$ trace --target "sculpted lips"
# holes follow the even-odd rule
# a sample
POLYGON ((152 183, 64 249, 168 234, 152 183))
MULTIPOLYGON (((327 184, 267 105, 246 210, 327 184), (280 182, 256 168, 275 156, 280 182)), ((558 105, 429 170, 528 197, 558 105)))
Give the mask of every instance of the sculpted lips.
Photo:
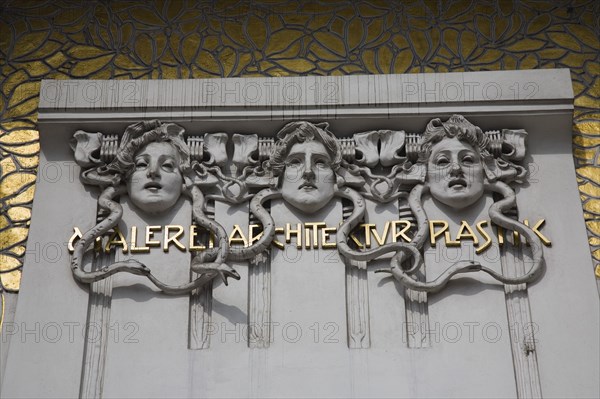
POLYGON ((149 182, 145 184, 143 188, 152 191, 157 191, 161 189, 162 189, 162 185, 157 182, 149 182))
POLYGON ((308 182, 304 182, 306 183, 301 184, 299 188, 302 189, 306 188, 309 189, 317 189, 316 185, 314 183, 308 182))
POLYGON ((462 178, 456 178, 451 180, 450 181, 447 187, 456 189, 465 188, 467 187, 467 183, 466 179, 462 178))

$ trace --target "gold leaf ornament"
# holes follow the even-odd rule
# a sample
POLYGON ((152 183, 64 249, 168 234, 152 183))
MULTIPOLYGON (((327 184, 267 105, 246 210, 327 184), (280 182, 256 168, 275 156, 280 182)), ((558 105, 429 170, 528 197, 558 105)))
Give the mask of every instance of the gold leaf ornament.
POLYGON ((12 60, 16 60, 32 53, 37 50, 41 49, 44 45, 49 35, 49 31, 42 31, 38 32, 29 32, 24 34, 17 38, 17 40, 14 44, 13 51, 9 56, 12 60))
POLYGON ((7 215, 13 223, 24 222, 30 219, 31 217, 31 211, 29 208, 23 207, 12 207, 7 210, 7 215))
POLYGON ((295 73, 301 74, 310 72, 316 69, 316 65, 312 61, 304 59, 296 59, 294 60, 279 60, 275 62, 280 65, 280 66, 295 73))
POLYGON ((76 45, 65 51, 68 55, 78 60, 84 60, 96 58, 110 54, 110 51, 100 48, 92 46, 84 45, 76 45))
POLYGON ((26 129, 24 130, 17 130, 10 132, 4 134, 0 136, 0 144, 16 145, 30 142, 35 141, 39 139, 39 134, 37 130, 26 129))
POLYGON ((97 72, 107 66, 114 59, 114 55, 110 54, 98 58, 79 61, 71 70, 70 72, 73 77, 85 77, 97 72))
POLYGON ((254 46, 254 48, 262 50, 265 46, 267 37, 267 27, 263 21, 255 16, 250 16, 247 20, 245 27, 246 34, 254 46))
POLYGON ((19 290, 21 279, 21 274, 22 274, 21 270, 15 270, 10 272, 4 273, 0 273, 0 282, 5 290, 9 292, 16 292, 19 290))
POLYGON ((556 44, 567 49, 577 52, 581 52, 581 47, 577 41, 573 40, 572 36, 566 33, 558 32, 550 32, 546 35, 556 44))
POLYGON ((0 273, 1 273, 16 269, 22 266, 20 261, 14 257, 8 255, 2 254, 0 254, 0 273))
POLYGON ((35 190, 35 186, 33 185, 27 188, 27 189, 16 196, 6 201, 7 204, 11 205, 24 204, 28 204, 32 202, 34 195, 35 190))
POLYGON ((538 50, 545 46, 546 42, 536 39, 523 39, 505 48, 506 51, 513 52, 530 52, 538 50))
POLYGON ((35 176, 33 173, 19 172, 14 172, 4 176, 0 184, 0 198, 4 198, 9 196, 14 195, 20 191, 25 186, 35 181, 35 176))
POLYGON ((5 249, 16 245, 17 244, 25 241, 27 237, 28 232, 28 228, 22 227, 13 227, 0 232, 0 248, 5 249))
POLYGON ((268 43, 266 47, 266 53, 268 56, 272 56, 284 51, 294 44, 294 42, 304 36, 303 32, 299 30, 286 29, 273 33, 269 38, 268 43))

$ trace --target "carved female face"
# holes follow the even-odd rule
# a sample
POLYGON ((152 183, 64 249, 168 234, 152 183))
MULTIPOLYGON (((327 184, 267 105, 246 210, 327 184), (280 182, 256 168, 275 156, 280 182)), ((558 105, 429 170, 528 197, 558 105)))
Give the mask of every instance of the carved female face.
POLYGON ((151 142, 139 150, 134 157, 134 170, 127 181, 127 188, 130 199, 137 207, 146 212, 154 214, 162 212, 172 207, 177 201, 182 192, 183 178, 179 169, 180 162, 179 155, 174 146, 167 142, 151 142))
POLYGON ((456 138, 450 138, 446 137, 432 147, 427 167, 427 178, 432 196, 439 201, 455 209, 463 209, 475 203, 482 195, 484 191, 484 171, 480 154, 471 145, 456 138))
POLYGON ((331 167, 332 160, 325 147, 321 142, 314 140, 306 142, 294 144, 289 151, 283 176, 282 193, 283 199, 296 208, 306 213, 313 213, 324 207, 334 196, 336 176, 331 167))

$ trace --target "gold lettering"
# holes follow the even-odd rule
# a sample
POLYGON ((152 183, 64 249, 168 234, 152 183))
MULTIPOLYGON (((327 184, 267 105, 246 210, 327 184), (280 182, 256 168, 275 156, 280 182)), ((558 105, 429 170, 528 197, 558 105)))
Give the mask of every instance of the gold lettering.
POLYGON ((375 239, 379 246, 383 246, 384 245, 387 238, 388 233, 389 231, 390 223, 389 221, 385 223, 383 234, 382 236, 379 236, 375 225, 371 231, 375 239))
POLYGON ((296 246, 299 250, 302 246, 302 228, 300 223, 296 224, 297 228, 296 230, 291 229, 291 224, 286 222, 285 237, 286 243, 291 243, 291 238, 292 234, 296 236, 296 246))
POLYGON ((136 225, 131 227, 130 248, 130 253, 138 253, 149 252, 150 248, 145 246, 139 247, 137 247, 137 229, 136 225))
POLYGON ((308 228, 312 227, 313 240, 313 249, 317 249, 319 244, 318 239, 318 232, 319 228, 323 228, 327 226, 326 223, 322 222, 308 222, 310 223, 305 223, 305 225, 307 232, 307 237, 308 235, 308 228))
POLYGON ((449 230, 444 233, 445 241, 446 245, 449 247, 456 247, 460 246, 460 241, 451 239, 450 231, 449 230))
POLYGON ((243 244, 244 247, 248 247, 248 242, 241 228, 238 224, 234 224, 234 228, 229 237, 229 244, 243 244), (240 236, 236 238, 236 234, 240 236))
POLYGON ((74 227, 74 232, 68 242, 68 249, 70 253, 73 253, 74 251, 74 242, 77 240, 81 239, 82 235, 82 234, 78 227, 74 227))
POLYGON ((487 226, 488 222, 487 220, 484 220, 477 223, 476 228, 479 233, 484 237, 485 241, 480 247, 476 249, 476 254, 480 254, 490 246, 492 242, 491 238, 484 229, 485 226, 487 226))
POLYGON ((263 236, 264 232, 262 226, 257 224, 253 224, 249 226, 249 236, 250 238, 249 245, 251 245, 255 242, 256 242, 263 236), (260 232, 256 235, 255 234, 255 230, 257 229, 260 228, 260 232))
POLYGON ((365 245, 367 248, 371 248, 371 229, 375 227, 375 224, 362 224, 359 226, 364 228, 365 245))
POLYGON ((145 241, 145 245, 149 247, 153 246, 156 247, 161 245, 160 241, 154 240, 152 240, 155 231, 160 231, 162 230, 162 226, 146 226, 145 241))
POLYGON ((185 251, 186 249, 182 243, 178 241, 178 237, 182 236, 184 232, 183 226, 177 225, 165 225, 165 231, 163 243, 163 251, 168 253, 170 243, 173 243, 179 250, 185 251), (170 230, 174 229, 178 230, 174 236, 170 237, 170 230))
POLYGON ((411 222, 407 220, 399 220, 397 221, 393 221, 392 224, 392 230, 394 231, 393 238, 393 242, 397 242, 399 237, 401 237, 404 241, 409 242, 411 242, 411 240, 405 233, 409 230, 411 226, 411 222), (404 227, 398 232, 396 227, 400 224, 404 224, 404 227))
POLYGON ((497 228, 497 235, 499 246, 503 246, 504 244, 504 229, 500 226, 496 226, 497 228))
POLYGON ((305 248, 308 249, 310 248, 310 232, 309 228, 305 227, 304 228, 304 238, 305 248))
POLYGON ((445 232, 446 232, 449 226, 447 222, 442 220, 430 220, 429 222, 429 226, 430 242, 431 246, 435 247, 437 238, 443 234, 445 232), (441 230, 437 232, 435 231, 435 227, 440 225, 443 226, 441 230))
POLYGON ((196 246, 195 244, 197 235, 197 226, 195 225, 191 225, 190 228, 189 250, 190 251, 201 251, 206 249, 205 245, 200 245, 196 246))
MULTIPOLYGON (((284 244, 274 238, 272 242, 272 244, 276 246, 277 248, 284 249, 284 244)), ((284 229, 280 227, 276 227, 275 230, 275 234, 282 233, 284 232, 284 229)))
POLYGON ((551 246, 552 244, 550 240, 542 234, 539 230, 545 223, 545 219, 540 219, 532 228, 532 229, 536 235, 540 238, 543 244, 547 246, 551 246))
POLYGON ((336 227, 326 227, 322 229, 321 234, 322 234, 321 239, 321 244, 322 248, 336 248, 338 243, 334 242, 327 242, 328 239, 330 234, 336 233, 337 229, 336 227))
POLYGON ((122 251, 124 254, 128 252, 128 247, 127 242, 125 238, 122 234, 117 226, 116 225, 112 234, 111 234, 105 247, 105 252, 109 254, 111 245, 119 246, 119 244, 122 248, 122 251))
POLYGON ((354 234, 355 233, 350 233, 350 237, 356 244, 359 249, 365 248, 364 247, 364 245, 358 240, 354 234))
POLYGON ((461 241, 463 239, 468 239, 472 240, 474 245, 478 245, 478 239, 475 235, 475 234, 472 230, 469 225, 466 221, 462 221, 457 235, 456 238, 457 241, 461 241))

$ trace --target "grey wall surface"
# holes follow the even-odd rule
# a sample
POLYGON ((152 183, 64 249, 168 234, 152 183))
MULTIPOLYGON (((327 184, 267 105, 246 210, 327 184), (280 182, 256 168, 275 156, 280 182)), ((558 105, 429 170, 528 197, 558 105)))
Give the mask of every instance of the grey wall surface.
MULTIPOLYGON (((116 277, 111 313, 114 328, 108 344, 103 397, 517 397, 517 391, 503 286, 477 274, 454 280, 439 294, 428 295, 430 348, 419 349, 407 347, 404 289, 385 274, 374 274, 387 260, 372 261, 368 267, 370 349, 349 349, 346 340, 345 267, 335 250, 271 250, 273 343, 266 349, 249 349, 245 333, 248 326, 248 263, 232 262, 242 280, 214 284, 210 349, 188 350, 188 296, 169 297, 154 291, 139 277, 116 277)), ((331 107, 316 104, 310 120, 328 121, 336 135, 345 137, 369 129, 401 129, 411 132, 422 131, 432 117, 447 117, 457 110, 484 130, 511 128, 528 130, 529 182, 519 188, 517 198, 521 219, 547 219, 542 232, 552 240, 552 246, 544 248, 546 271, 540 280, 528 288, 531 315, 534 325, 541 391, 544 397, 599 397, 600 391, 599 302, 576 183, 571 150, 571 92, 568 73, 539 71, 526 76, 499 72, 490 75, 464 74, 463 79, 509 85, 516 78, 540 83, 539 97, 437 103, 396 101, 403 112, 392 113, 365 98, 357 114, 343 113, 340 103, 333 118, 331 107)), ((55 164, 61 169, 60 178, 51 180, 38 175, 29 243, 60 243, 65 250, 56 262, 38 261, 28 253, 15 321, 21 332, 12 336, 1 397, 78 397, 85 341, 82 333, 88 313, 88 288, 73 282, 65 243, 75 226, 90 228, 95 220, 97 192, 81 184, 68 141, 76 129, 117 134, 127 125, 148 116, 182 124, 190 134, 218 131, 272 135, 291 119, 303 118, 291 107, 275 118, 252 116, 239 121, 239 104, 226 104, 217 118, 179 114, 170 109, 135 110, 129 118, 125 110, 107 105, 40 104, 41 171, 55 164), (56 325, 62 336, 56 339, 56 325)), ((336 199, 309 220, 297 214, 281 201, 272 201, 271 212, 277 224, 325 220, 332 227, 342 220, 341 202, 336 199)), ((185 279, 191 255, 173 250, 167 254, 155 249, 143 259, 161 269, 165 278, 185 279)), ((487 210, 492 200, 488 196, 466 212, 451 215, 427 198, 424 205, 431 218, 450 220, 454 230, 461 220, 476 221, 488 218, 487 210)), ((248 220, 247 204, 233 208, 216 201, 215 217, 227 230, 248 220)), ((368 222, 380 225, 398 218, 397 204, 379 205, 368 203, 368 222)), ((432 278, 454 255, 440 246, 426 250, 426 261, 432 278)), ((191 219, 190 204, 182 199, 174 212, 164 216, 172 224, 188 225, 191 219)), ((167 224, 167 220, 144 220, 125 202, 124 224, 167 224)), ((499 270, 499 254, 490 250, 480 261, 499 270)), ((473 248, 465 248, 457 256, 467 256, 473 248)))

